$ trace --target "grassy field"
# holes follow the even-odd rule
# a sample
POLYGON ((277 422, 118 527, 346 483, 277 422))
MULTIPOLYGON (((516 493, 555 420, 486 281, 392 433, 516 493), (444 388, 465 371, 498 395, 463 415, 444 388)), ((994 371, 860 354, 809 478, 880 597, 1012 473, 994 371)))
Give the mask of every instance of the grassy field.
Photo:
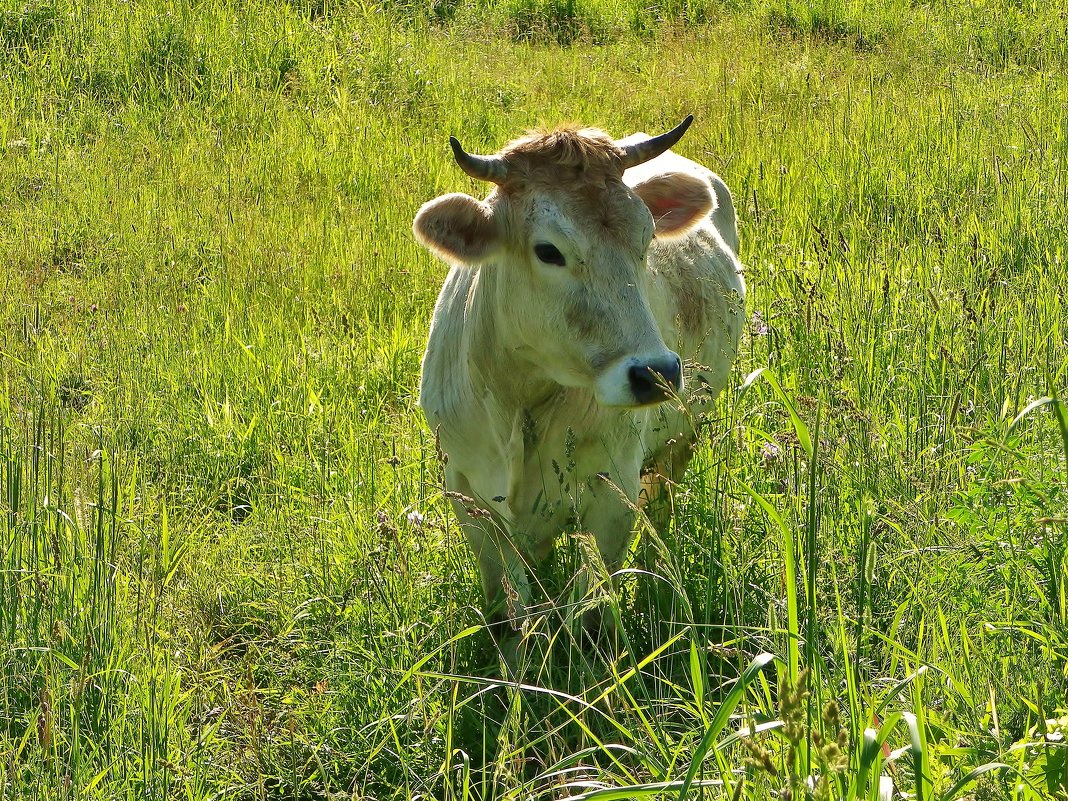
MULTIPOLYGON (((877 799, 881 776, 899 799, 1068 799, 1068 423, 1068 267, 1068 16, 1053 4, 1014 0, 479 0, 116 2, 4 0, 0 16, 0 463, 0 793, 4 799, 877 799), (449 133, 473 151, 492 151, 529 126, 575 119, 617 134, 665 130, 689 112, 697 121, 678 149, 718 171, 735 192, 752 317, 734 379, 693 469, 677 493, 675 527, 661 538, 643 530, 619 590, 597 597, 625 625, 618 655, 573 648, 573 607, 564 598, 543 628, 556 636, 544 664, 528 664, 519 687, 493 683, 500 666, 480 616, 478 578, 445 501, 434 444, 415 402, 419 361, 444 268, 414 243, 409 224, 420 204, 445 191, 483 192, 451 162, 449 133)), ((551 571, 565 579, 578 565, 582 539, 565 538, 551 571)))

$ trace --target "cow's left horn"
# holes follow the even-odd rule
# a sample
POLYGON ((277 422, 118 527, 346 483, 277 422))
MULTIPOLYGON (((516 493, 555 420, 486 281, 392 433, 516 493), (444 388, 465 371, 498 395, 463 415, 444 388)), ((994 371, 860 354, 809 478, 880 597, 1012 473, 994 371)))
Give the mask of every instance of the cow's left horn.
POLYGON ((622 162, 624 169, 630 168, 651 160, 662 154, 679 141, 693 121, 693 115, 688 115, 682 122, 670 131, 642 142, 622 146, 623 155, 622 162))
POLYGON ((457 163, 465 173, 476 179, 488 181, 498 184, 503 183, 507 177, 507 165, 500 156, 487 157, 465 153, 457 138, 450 136, 450 143, 457 163))

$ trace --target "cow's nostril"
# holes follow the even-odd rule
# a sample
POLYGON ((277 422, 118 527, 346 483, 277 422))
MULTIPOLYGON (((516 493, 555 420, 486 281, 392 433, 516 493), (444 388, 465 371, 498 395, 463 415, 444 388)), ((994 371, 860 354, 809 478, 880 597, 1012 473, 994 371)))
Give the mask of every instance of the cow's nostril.
POLYGON ((676 355, 667 362, 659 372, 665 382, 672 390, 677 391, 681 385, 681 361, 676 355))
POLYGON ((634 365, 629 368, 628 377, 631 390, 638 404, 649 404, 663 401, 680 388, 681 374, 681 362, 677 356, 672 355, 669 359, 660 360, 642 365, 634 365))
POLYGON ((638 403, 647 403, 653 401, 657 388, 655 382, 655 376, 649 367, 643 366, 631 366, 628 372, 629 382, 631 390, 638 403))

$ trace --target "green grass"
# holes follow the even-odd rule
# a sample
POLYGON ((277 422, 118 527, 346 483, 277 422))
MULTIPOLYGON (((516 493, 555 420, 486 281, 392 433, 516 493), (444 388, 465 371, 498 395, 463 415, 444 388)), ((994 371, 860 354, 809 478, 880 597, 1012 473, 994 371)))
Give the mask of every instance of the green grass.
POLYGON ((0 447, 4 521, 0 530, 0 789, 10 799, 782 798, 804 796, 810 775, 817 797, 876 798, 881 775, 912 799, 1068 798, 1064 732, 1068 727, 1068 298, 1068 20, 1051 4, 1020 2, 875 3, 843 0, 358 2, 81 4, 58 1, 0 8, 0 447), (675 527, 661 539, 644 530, 618 592, 596 586, 594 599, 623 622, 620 658, 577 647, 577 599, 565 596, 585 543, 568 537, 549 571, 564 599, 537 628, 545 636, 516 688, 493 683, 500 670, 479 612, 478 578, 445 501, 433 439, 414 403, 419 361, 443 268, 413 242, 409 225, 420 203, 446 191, 481 191, 452 164, 446 136, 490 152, 530 125, 576 119, 621 134, 665 129, 692 111, 697 120, 679 149, 721 173, 735 193, 754 322, 708 441, 676 496, 675 527))

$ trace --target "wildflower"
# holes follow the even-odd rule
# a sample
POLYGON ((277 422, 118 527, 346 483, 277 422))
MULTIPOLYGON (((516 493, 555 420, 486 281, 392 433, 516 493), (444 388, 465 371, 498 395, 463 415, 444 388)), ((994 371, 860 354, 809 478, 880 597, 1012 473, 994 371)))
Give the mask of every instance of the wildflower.
POLYGON ((1045 739, 1050 742, 1063 742, 1065 739, 1065 733, 1068 732, 1068 713, 1058 718, 1050 718, 1045 721, 1047 730, 1045 739))
POLYGON ((425 516, 420 512, 416 510, 412 510, 407 515, 407 519, 410 525, 416 528, 421 528, 425 521, 425 516))
POLYGON ((768 441, 763 444, 760 450, 760 455, 763 461, 770 464, 778 459, 781 454, 781 447, 776 443, 772 441, 768 441))
POLYGON ((377 514, 377 528, 379 536, 388 537, 395 537, 397 533, 397 529, 391 520, 388 512, 384 509, 380 509, 377 514))
POLYGON ((754 311, 751 320, 751 331, 754 336, 765 336, 769 334, 770 328, 759 311, 754 311))

